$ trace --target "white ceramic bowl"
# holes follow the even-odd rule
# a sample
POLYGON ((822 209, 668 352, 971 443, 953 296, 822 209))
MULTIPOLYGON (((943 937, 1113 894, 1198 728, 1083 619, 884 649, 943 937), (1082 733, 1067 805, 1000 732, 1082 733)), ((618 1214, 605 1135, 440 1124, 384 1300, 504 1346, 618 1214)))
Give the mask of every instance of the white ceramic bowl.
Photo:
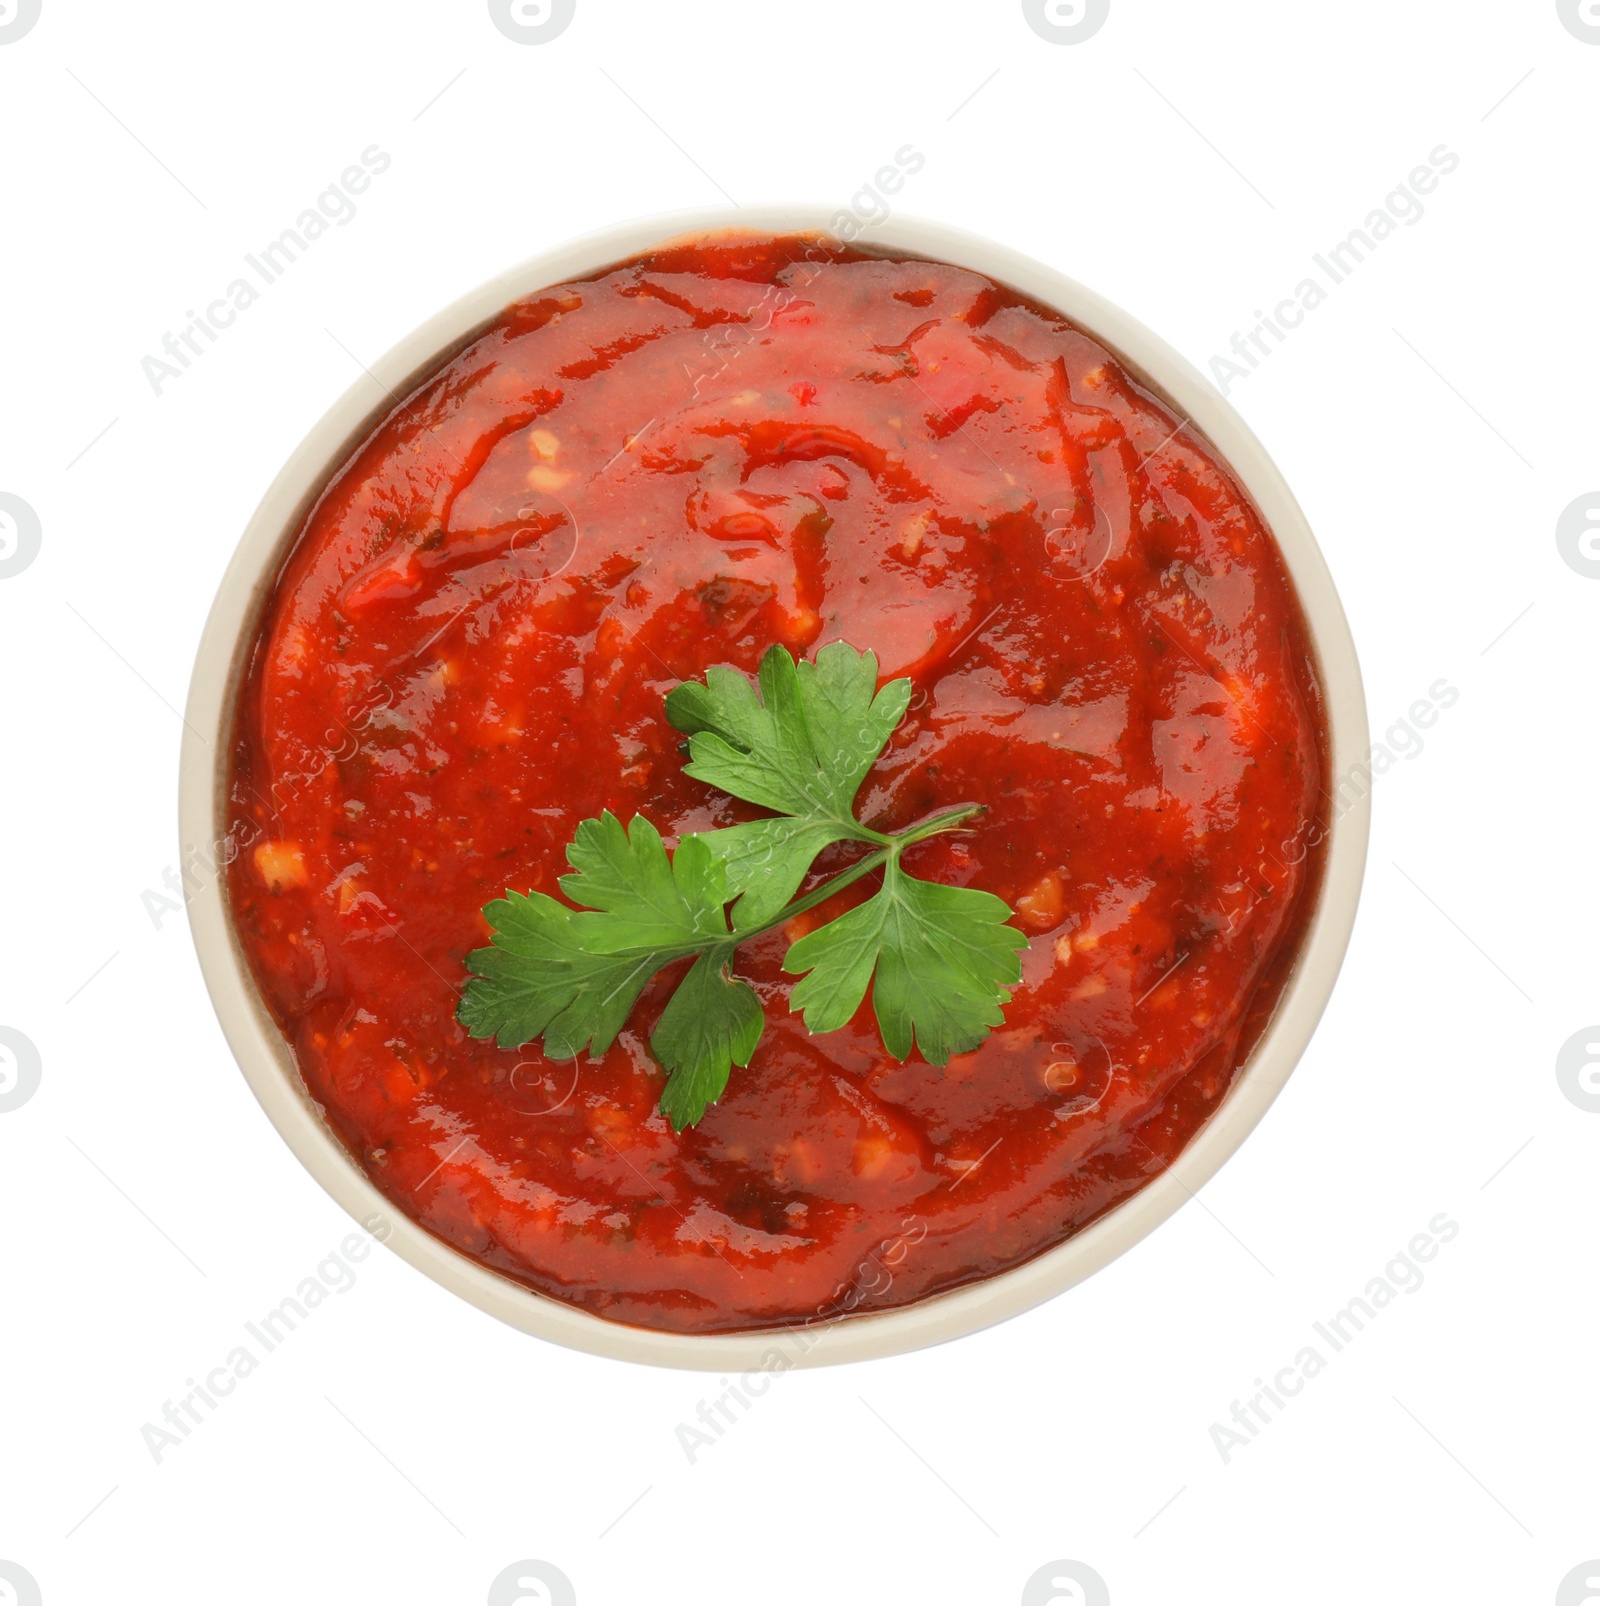
MULTIPOLYGON (((776 1347, 795 1365, 837 1363, 908 1351, 981 1329, 1058 1294, 1110 1262, 1174 1213, 1214 1174, 1256 1125, 1293 1070, 1329 998, 1352 929, 1366 853, 1369 815, 1364 797, 1331 820, 1320 892, 1275 1010, 1218 1110, 1169 1169, 1075 1236, 1021 1266, 906 1307, 789 1330, 699 1336, 649 1331, 610 1322, 539 1295, 462 1255, 399 1213, 363 1173, 323 1120, 256 988, 232 927, 223 876, 206 872, 226 831, 224 777, 236 698, 263 603, 303 517, 357 442, 418 381, 515 301, 565 280, 583 277, 679 235, 718 230, 829 233, 836 209, 798 206, 683 212, 616 226, 532 258, 482 285, 434 317, 379 360, 315 425, 265 494, 226 571, 201 640, 188 702, 181 762, 181 826, 192 927, 205 980, 227 1039, 255 1095, 289 1146, 320 1184, 357 1220, 385 1219, 390 1247, 438 1283, 521 1330, 591 1353, 650 1363, 724 1371, 754 1367, 776 1347)), ((1217 391, 1156 335, 1104 299, 1043 264, 960 229, 896 216, 858 236, 858 246, 942 260, 983 273, 1059 311, 1110 347, 1139 378, 1206 437, 1251 495, 1280 545, 1304 610, 1326 692, 1333 776, 1342 776, 1367 757, 1367 722, 1356 651, 1333 583, 1304 516, 1261 444, 1217 391)))

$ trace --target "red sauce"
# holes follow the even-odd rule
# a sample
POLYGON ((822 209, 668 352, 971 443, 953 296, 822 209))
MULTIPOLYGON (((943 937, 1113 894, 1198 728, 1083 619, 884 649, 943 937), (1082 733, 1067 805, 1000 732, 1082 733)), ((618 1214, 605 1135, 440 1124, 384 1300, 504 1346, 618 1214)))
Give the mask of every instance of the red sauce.
MULTIPOLYGON (((1319 866, 1326 737, 1305 625, 1273 539, 1225 465, 1100 344, 1062 318, 968 270, 787 239, 720 236, 667 248, 517 304, 415 388, 334 475, 300 532, 265 610, 239 707, 230 791, 233 917, 258 982, 333 1130, 397 1206, 459 1250, 550 1296, 628 1324, 698 1333, 753 1328, 903 1304, 1015 1265, 1064 1239, 1162 1171, 1219 1104, 1291 961, 1319 866), (837 638, 877 652, 883 674, 915 681, 911 713, 861 790, 862 818, 890 830, 957 802, 988 805, 971 835, 933 838, 906 858, 914 874, 997 892, 1030 940, 1004 1027, 944 1069, 887 1056, 867 1006, 848 1029, 813 1039, 788 1009, 782 931, 740 950, 769 1022, 757 1055, 698 1126, 676 1134, 655 1110, 663 1080, 646 1044, 666 991, 658 978, 611 1052, 575 1066, 469 1039, 454 1019, 468 953, 488 939, 481 906, 510 888, 554 893, 577 822, 604 811, 647 814, 669 839, 758 814, 688 778, 662 703, 673 685, 723 661, 751 670, 774 641, 804 655, 837 638)), ((832 874, 860 850, 838 848, 814 872, 832 874)))

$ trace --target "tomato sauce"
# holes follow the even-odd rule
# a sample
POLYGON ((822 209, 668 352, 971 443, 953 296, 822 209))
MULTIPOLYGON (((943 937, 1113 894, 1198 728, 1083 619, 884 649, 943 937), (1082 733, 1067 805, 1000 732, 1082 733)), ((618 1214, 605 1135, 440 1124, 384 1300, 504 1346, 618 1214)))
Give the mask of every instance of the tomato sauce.
MULTIPOLYGON (((1300 608, 1269 530, 1214 452, 1088 333, 973 271, 801 239, 722 235, 678 243, 514 305, 400 401, 334 475, 300 530, 266 606, 240 698, 230 778, 231 910, 253 973, 332 1129, 395 1205, 462 1252, 555 1299, 637 1326, 701 1333, 766 1327, 901 1305, 1009 1268, 1062 1241, 1160 1173, 1219 1105, 1292 960, 1319 870, 1326 762, 1321 694, 1300 608), (576 1064, 468 1038, 455 1019, 467 954, 489 938, 481 907, 510 888, 556 893, 566 845, 585 816, 645 813, 672 840, 760 813, 690 779, 662 702, 672 686, 722 662, 750 671, 775 641, 804 656, 838 638, 877 653, 883 676, 913 680, 911 712, 861 789, 861 818, 888 831, 960 802, 987 805, 970 834, 934 837, 906 856, 913 874, 998 893, 1027 937, 1022 983, 987 1042, 943 1068, 888 1057, 867 1005, 845 1030, 808 1037, 780 965, 790 939, 870 892, 872 882, 739 952, 769 1022, 760 1048, 699 1125, 676 1134, 655 1108, 664 1082, 647 1038, 680 967, 655 981, 611 1051, 576 1064)), ((862 851, 841 845, 818 860, 815 881, 862 851)))

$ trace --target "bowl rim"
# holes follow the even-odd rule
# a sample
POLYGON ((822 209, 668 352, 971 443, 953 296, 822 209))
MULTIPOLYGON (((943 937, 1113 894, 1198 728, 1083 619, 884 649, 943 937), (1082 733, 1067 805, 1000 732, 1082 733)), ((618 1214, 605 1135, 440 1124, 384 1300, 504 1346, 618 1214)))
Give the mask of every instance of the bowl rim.
MULTIPOLYGON (((540 1294, 456 1251, 399 1211, 372 1183, 325 1122, 255 986, 228 913, 224 867, 226 771, 235 702, 263 605, 302 520, 323 487, 374 423, 419 379, 467 343, 514 301, 686 235, 718 232, 815 234, 837 242, 850 211, 817 203, 685 209, 615 224, 536 254, 482 283, 421 324, 375 362, 313 425, 265 492, 225 570, 200 639, 187 702, 180 760, 180 837, 190 925, 205 985, 232 1053, 256 1098, 291 1151, 334 1200, 425 1276, 515 1328, 589 1354, 679 1368, 724 1371, 836 1364, 908 1352, 981 1330, 1064 1292, 1130 1249, 1196 1195, 1254 1129, 1293 1071, 1331 995, 1352 932, 1368 847, 1370 791, 1331 803, 1319 889, 1274 1009, 1217 1109, 1165 1171, 1071 1237, 1016 1267, 896 1309, 749 1331, 703 1335, 653 1331, 604 1319, 540 1294)), ((870 227, 851 220, 850 244, 949 262, 987 275, 1056 310, 1104 344, 1152 391, 1204 436, 1251 496, 1277 542, 1304 612, 1325 695, 1332 797, 1339 778, 1357 774, 1368 753, 1368 724, 1356 647, 1327 565, 1300 506, 1262 444, 1224 397, 1166 342, 1125 311, 1046 264, 965 229, 897 213, 870 227)))

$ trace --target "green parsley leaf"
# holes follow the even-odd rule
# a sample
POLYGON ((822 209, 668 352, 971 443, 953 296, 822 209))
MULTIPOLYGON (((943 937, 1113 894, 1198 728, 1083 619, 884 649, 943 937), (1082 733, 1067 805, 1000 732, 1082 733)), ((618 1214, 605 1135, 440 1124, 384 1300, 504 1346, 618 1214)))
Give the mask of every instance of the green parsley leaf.
POLYGON ((760 1000, 748 983, 731 977, 727 968, 734 952, 731 943, 700 956, 670 999, 651 1038, 651 1049, 671 1074, 661 1100, 661 1109, 678 1131, 699 1121, 707 1109, 725 1090, 732 1063, 747 1067, 763 1033, 765 1021, 760 1000))
POLYGON ((760 660, 757 691, 743 675, 723 666, 709 668, 705 683, 685 682, 670 692, 665 705, 670 723, 690 736, 689 775, 783 816, 707 833, 704 840, 727 869, 729 897, 741 897, 734 918, 746 930, 770 920, 790 901, 820 851, 840 839, 884 844, 890 839, 861 825, 854 816, 854 799, 866 774, 906 712, 912 687, 906 678, 877 689, 877 658, 839 641, 821 649, 814 663, 797 663, 782 645, 773 645, 760 660))
POLYGON ((551 1059, 571 1059, 586 1047, 603 1054, 621 1030, 644 987, 660 965, 653 953, 587 953, 573 929, 574 913, 547 895, 508 892, 506 898, 489 903, 483 910, 493 929, 492 945, 468 954, 467 967, 473 972, 458 1007, 458 1019, 472 1037, 494 1037, 501 1048, 515 1048, 543 1035, 545 1052, 551 1059))
POLYGON ((904 1062, 915 1044, 927 1061, 943 1066, 952 1055, 974 1049, 1003 1018, 1002 1007, 1021 978, 1018 951, 1027 945, 1022 933, 1004 923, 1011 912, 1002 899, 981 891, 933 883, 906 874, 895 855, 885 866, 883 888, 865 903, 803 937, 788 950, 783 969, 805 977, 793 990, 790 1007, 803 1013, 808 1031, 819 1034, 845 1025, 857 1011, 872 980, 874 1010, 886 1048, 904 1062))
POLYGON ((581 822, 567 856, 573 872, 559 882, 566 896, 590 907, 574 912, 545 894, 510 894, 485 909, 494 931, 492 945, 468 956, 472 972, 457 1015, 474 1036, 495 1036, 501 1047, 517 1047, 541 1035, 552 1059, 606 1051, 624 1025, 646 983, 659 969, 691 954, 700 954, 662 1013, 650 1043, 670 1077, 660 1105, 677 1129, 697 1121, 724 1090, 733 1064, 747 1065, 764 1029, 764 1014, 753 988, 728 974, 735 944, 727 938, 725 871, 699 836, 684 837, 670 860, 657 829, 640 815, 626 831, 610 812, 581 822))
POLYGON ((701 939, 726 937, 726 876, 700 836, 685 837, 670 863, 657 828, 644 816, 635 816, 626 832, 611 812, 581 822, 566 857, 574 873, 560 878, 560 889, 574 903, 594 912, 574 915, 573 930, 588 953, 615 953, 628 949, 693 948, 701 939))
POLYGON ((592 911, 573 911, 544 894, 511 894, 485 908, 493 930, 493 945, 468 955, 469 980, 457 1016, 474 1036, 495 1036, 502 1047, 517 1047, 541 1035, 550 1058, 569 1058, 587 1048, 598 1056, 612 1045, 649 978, 666 965, 727 940, 725 874, 699 837, 685 837, 670 861, 656 827, 639 815, 626 832, 610 812, 581 823, 567 856, 575 873, 561 879, 562 890, 576 902, 590 903, 592 911))

